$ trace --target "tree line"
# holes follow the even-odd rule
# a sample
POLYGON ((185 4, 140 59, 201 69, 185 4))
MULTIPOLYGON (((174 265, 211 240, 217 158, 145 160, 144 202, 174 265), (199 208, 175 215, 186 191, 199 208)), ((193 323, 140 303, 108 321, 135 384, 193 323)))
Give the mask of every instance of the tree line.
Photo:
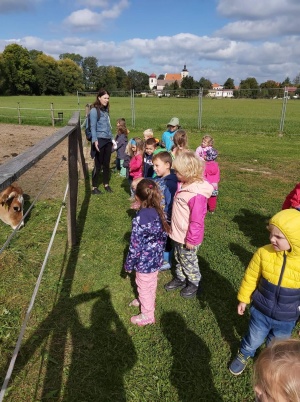
MULTIPOLYGON (((103 87, 111 92, 128 92, 133 90, 137 93, 150 90, 148 74, 134 70, 126 72, 120 67, 99 65, 97 58, 92 56, 86 57, 73 53, 67 53, 59 54, 59 61, 39 50, 29 50, 17 44, 11 44, 6 46, 4 50, 0 55, 0 95, 58 95, 73 94, 79 91, 94 92, 103 87)), ((259 85, 256 79, 251 77, 241 81, 237 90, 233 78, 228 78, 223 85, 224 89, 234 89, 234 96, 253 97, 267 97, 282 96, 278 91, 286 86, 294 85, 300 88, 300 74, 296 77, 292 83, 288 77, 281 83, 270 80, 259 85)), ((212 81, 202 76, 198 82, 191 76, 183 78, 180 86, 177 81, 164 87, 164 93, 170 92, 174 95, 194 96, 201 87, 205 96, 212 87, 212 81)), ((160 75, 157 79, 163 79, 164 75, 160 75)))

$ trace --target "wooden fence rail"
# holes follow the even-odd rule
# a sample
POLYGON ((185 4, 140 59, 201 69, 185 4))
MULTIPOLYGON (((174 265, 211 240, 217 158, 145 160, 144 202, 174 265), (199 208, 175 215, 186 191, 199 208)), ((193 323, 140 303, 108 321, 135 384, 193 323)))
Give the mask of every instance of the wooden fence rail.
POLYGON ((15 181, 23 174, 63 141, 68 136, 68 181, 69 185, 68 204, 68 242, 70 247, 76 244, 76 215, 78 188, 78 164, 84 179, 88 175, 84 158, 80 122, 80 117, 79 112, 75 112, 66 126, 58 130, 51 136, 46 138, 35 145, 28 150, 0 166, 0 192, 15 181))

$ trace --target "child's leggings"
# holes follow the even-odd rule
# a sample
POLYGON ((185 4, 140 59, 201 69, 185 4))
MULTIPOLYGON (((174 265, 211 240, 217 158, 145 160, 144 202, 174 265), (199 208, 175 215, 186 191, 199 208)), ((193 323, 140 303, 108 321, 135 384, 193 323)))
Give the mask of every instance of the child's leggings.
POLYGON ((217 196, 211 196, 208 200, 207 207, 208 205, 208 211, 210 212, 214 212, 216 208, 217 202, 217 196))
POLYGON ((183 281, 187 280, 198 287, 201 277, 197 255, 197 252, 200 246, 197 246, 192 250, 187 249, 184 244, 174 242, 174 253, 177 264, 176 265, 176 274, 177 278, 183 281))
POLYGON ((142 273, 136 272, 136 282, 138 293, 138 298, 140 302, 141 306, 141 313, 145 315, 150 318, 154 318, 155 306, 156 293, 157 283, 158 271, 151 273, 142 273))

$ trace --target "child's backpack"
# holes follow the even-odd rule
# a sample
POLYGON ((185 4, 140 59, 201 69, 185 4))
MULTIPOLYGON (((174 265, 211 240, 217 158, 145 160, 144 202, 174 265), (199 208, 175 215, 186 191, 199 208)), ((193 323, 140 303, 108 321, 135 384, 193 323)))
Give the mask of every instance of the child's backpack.
MULTIPOLYGON (((89 112, 86 118, 86 125, 85 132, 87 141, 91 141, 92 139, 91 127, 90 118, 90 112, 89 112)), ((100 117, 100 110, 97 106, 96 111, 97 109, 97 122, 99 121, 100 117)))

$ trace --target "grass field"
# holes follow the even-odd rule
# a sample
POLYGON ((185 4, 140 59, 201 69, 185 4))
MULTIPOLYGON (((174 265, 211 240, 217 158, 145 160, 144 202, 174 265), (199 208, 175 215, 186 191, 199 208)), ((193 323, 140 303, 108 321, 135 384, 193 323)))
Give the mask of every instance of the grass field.
MULTIPOLYGON (((240 377, 234 378, 228 371, 228 364, 238 348, 240 339, 246 330, 249 316, 239 317, 236 312, 236 294, 246 266, 256 248, 268 242, 267 220, 280 209, 285 196, 298 181, 300 137, 295 135, 278 136, 270 107, 263 124, 271 129, 265 133, 248 130, 248 124, 239 123, 240 130, 222 129, 222 117, 214 110, 214 105, 234 105, 235 100, 206 102, 211 106, 209 121, 216 121, 217 128, 213 130, 221 172, 220 192, 217 213, 207 216, 205 239, 199 251, 199 260, 202 276, 202 291, 197 299, 183 300, 177 292, 166 293, 162 286, 173 277, 171 271, 160 273, 157 295, 156 313, 157 325, 140 328, 130 325, 130 316, 138 311, 128 305, 134 296, 131 278, 125 277, 122 268, 128 245, 133 211, 129 209, 127 181, 112 174, 111 186, 115 192, 97 197, 91 196, 89 183, 81 180, 78 209, 78 245, 71 250, 67 249, 66 213, 63 215, 24 341, 6 397, 6 401, 29 401, 102 402, 117 401, 140 402, 219 402, 249 402, 254 400, 251 383, 252 362, 240 377)), ((0 379, 3 380, 35 282, 41 266, 61 203, 57 201, 41 201, 34 207, 26 224, 5 252, 0 255, 1 276, 0 289, 0 379)), ((154 124, 143 124, 143 129, 151 125, 157 132, 172 115, 182 116, 183 126, 189 128, 197 117, 194 113, 188 113, 187 100, 182 99, 178 109, 167 109, 168 99, 145 99, 152 104, 159 102, 156 112, 160 117, 154 124)), ((244 117, 251 128, 256 125, 258 109, 248 106, 258 104, 240 101, 237 105, 247 105, 244 117)), ((193 129, 188 131, 190 147, 196 149, 202 134, 193 129)), ((129 109, 120 109, 112 98, 113 119, 121 115, 129 116, 129 109)), ((1 245, 11 232, 9 227, 1 226, 0 239, 1 245)), ((280 104, 265 101, 262 105, 272 105, 280 110, 280 104)), ((295 111, 294 121, 299 127, 299 116, 295 111)), ((225 125, 230 116, 229 110, 223 119, 225 125)), ((147 123, 151 120, 147 114, 143 121, 147 123)), ((298 102, 290 103, 298 108, 298 102)))
MULTIPOLYGON (((251 134, 264 133, 273 135, 279 133, 282 109, 282 100, 278 99, 264 100, 238 99, 210 99, 204 98, 202 104, 202 115, 198 114, 199 104, 198 98, 187 99, 183 98, 134 98, 134 116, 132 116, 131 102, 130 98, 119 98, 111 97, 111 121, 113 126, 117 118, 122 117, 126 118, 128 127, 132 129, 134 120, 134 133, 140 134, 145 128, 152 127, 156 133, 161 133, 164 129, 166 124, 172 116, 179 116, 182 127, 190 131, 198 131, 198 122, 203 130, 222 133, 227 132, 241 132, 251 134)), ((83 120, 85 116, 85 104, 94 102, 94 97, 79 97, 79 104, 76 96, 49 96, 33 97, 20 96, 16 97, 0 97, 0 122, 7 123, 18 123, 18 116, 17 107, 20 106, 22 124, 52 125, 50 109, 52 102, 56 118, 59 112, 63 112, 63 125, 67 123, 75 110, 80 110, 83 120)), ((284 133, 291 136, 299 135, 299 123, 300 101, 296 100, 291 100, 287 103, 284 127, 284 133)))

